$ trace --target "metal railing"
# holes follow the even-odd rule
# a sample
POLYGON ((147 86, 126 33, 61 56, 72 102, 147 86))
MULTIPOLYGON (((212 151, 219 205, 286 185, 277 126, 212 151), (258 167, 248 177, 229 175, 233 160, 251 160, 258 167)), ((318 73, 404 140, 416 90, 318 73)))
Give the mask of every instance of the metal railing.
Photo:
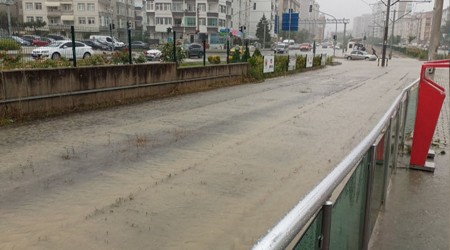
POLYGON ((334 169, 331 173, 327 176, 290 211, 262 238, 254 245, 252 249, 284 249, 288 247, 295 249, 367 249, 368 243, 379 212, 385 201, 390 175, 396 168, 397 155, 405 149, 404 139, 411 131, 415 116, 415 107, 417 100, 418 79, 402 91, 374 128, 334 169))

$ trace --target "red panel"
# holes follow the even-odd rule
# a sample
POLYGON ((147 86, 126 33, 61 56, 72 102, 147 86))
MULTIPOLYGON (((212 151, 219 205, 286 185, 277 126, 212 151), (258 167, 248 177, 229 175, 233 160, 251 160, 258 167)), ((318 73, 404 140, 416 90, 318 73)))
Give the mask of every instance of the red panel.
POLYGON ((449 67, 450 60, 444 60, 440 61, 423 63, 419 86, 417 109, 411 153, 410 165, 419 166, 424 166, 425 164, 429 149, 432 142, 432 138, 437 124, 440 112, 445 96, 445 90, 431 80, 425 77, 425 72, 426 68, 438 68, 449 67))

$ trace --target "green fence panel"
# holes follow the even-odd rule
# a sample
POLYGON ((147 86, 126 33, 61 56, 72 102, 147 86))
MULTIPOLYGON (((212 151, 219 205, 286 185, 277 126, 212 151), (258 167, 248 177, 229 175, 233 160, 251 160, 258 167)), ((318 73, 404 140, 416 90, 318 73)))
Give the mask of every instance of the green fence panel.
POLYGON ((363 233, 365 204, 367 189, 369 153, 366 153, 358 165, 333 206, 331 224, 331 230, 330 249, 335 250, 339 250, 343 249, 350 250, 359 250, 362 246, 362 241, 363 233))
POLYGON ((320 211, 309 226, 299 241, 295 246, 293 249, 296 250, 319 250, 320 248, 320 243, 322 228, 322 211, 320 211))

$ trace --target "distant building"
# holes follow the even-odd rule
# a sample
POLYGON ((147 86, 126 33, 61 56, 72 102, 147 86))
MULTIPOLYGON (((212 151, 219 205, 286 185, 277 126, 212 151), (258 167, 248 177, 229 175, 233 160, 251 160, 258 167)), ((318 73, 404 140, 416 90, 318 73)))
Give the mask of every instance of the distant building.
POLYGON ((353 23, 352 36, 355 38, 359 38, 357 37, 363 38, 364 36, 368 37, 370 34, 372 22, 372 15, 370 14, 364 14, 364 15, 356 17, 353 19, 353 23))

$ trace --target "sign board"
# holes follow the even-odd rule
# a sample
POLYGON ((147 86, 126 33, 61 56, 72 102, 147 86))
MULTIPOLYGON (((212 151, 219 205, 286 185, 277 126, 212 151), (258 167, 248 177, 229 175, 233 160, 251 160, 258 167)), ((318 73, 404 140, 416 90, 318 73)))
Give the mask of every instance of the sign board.
POLYGON ((274 29, 274 33, 277 34, 279 33, 279 16, 277 15, 275 15, 274 29))
POLYGON ((274 72, 274 56, 272 55, 268 56, 264 56, 264 62, 263 73, 267 73, 274 72))
POLYGON ((288 13, 283 13, 282 16, 282 31, 298 31, 299 19, 299 13, 292 12, 292 9, 290 9, 288 13))
POLYGON ((326 65, 327 58, 327 54, 321 54, 321 65, 324 66, 326 65))
POLYGON ((291 71, 296 69, 296 57, 290 57, 289 59, 288 70, 291 71))
POLYGON ((308 54, 307 57, 306 64, 306 68, 309 68, 313 66, 313 56, 312 54, 308 54))

